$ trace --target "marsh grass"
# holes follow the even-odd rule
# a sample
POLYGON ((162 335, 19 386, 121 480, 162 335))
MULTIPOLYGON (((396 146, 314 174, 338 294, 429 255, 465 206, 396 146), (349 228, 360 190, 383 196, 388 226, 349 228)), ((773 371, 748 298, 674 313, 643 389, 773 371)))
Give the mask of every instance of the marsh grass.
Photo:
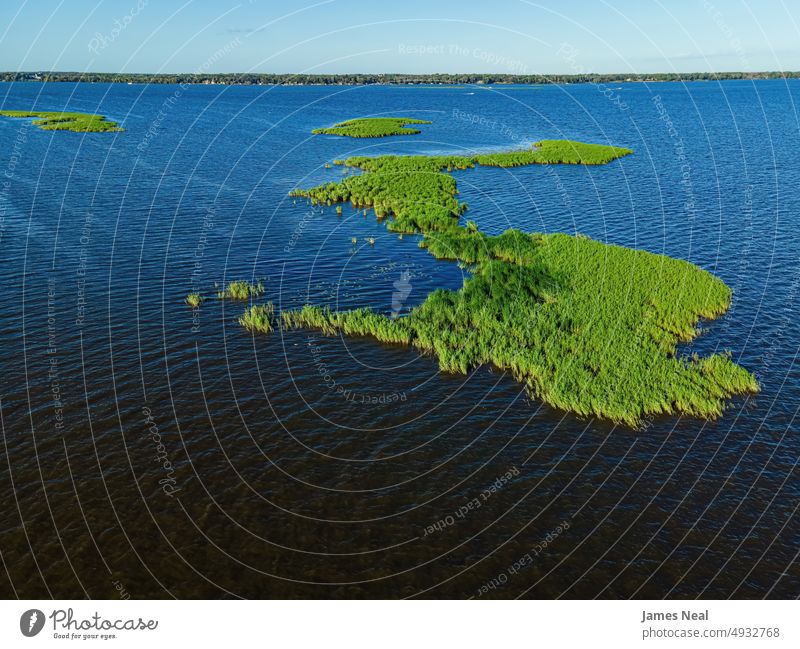
POLYGON ((421 130, 405 127, 410 124, 430 124, 430 121, 408 118, 399 118, 377 117, 375 118, 358 118, 339 123, 329 128, 321 128, 313 130, 311 134, 324 134, 360 138, 370 138, 400 135, 419 134, 421 130))
POLYGON ((460 227, 456 182, 441 169, 462 169, 481 164, 506 167, 524 164, 603 164, 632 152, 628 149, 563 141, 542 141, 532 150, 476 156, 392 156, 349 158, 344 164, 369 172, 293 194, 318 202, 351 202, 354 207, 372 208, 379 219, 391 215, 388 230, 423 233, 420 245, 436 257, 469 265, 472 275, 459 291, 436 290, 406 317, 390 318, 368 309, 338 312, 310 305, 280 314, 284 328, 314 328, 328 334, 371 336, 383 342, 411 345, 437 358, 441 371, 465 374, 484 363, 509 371, 531 394, 558 408, 636 426, 646 416, 681 413, 709 419, 720 415, 729 396, 759 391, 757 380, 727 355, 680 357, 676 345, 697 337, 699 318, 713 319, 727 311, 732 293, 722 281, 688 262, 594 241, 584 236, 529 234, 513 229, 496 236, 483 235, 472 221, 460 227))
POLYGON ((271 301, 264 304, 259 304, 250 306, 239 319, 239 323, 248 330, 254 333, 269 333, 273 331, 275 323, 275 315, 274 306, 271 301))
POLYGON ((400 233, 413 233, 459 229, 458 219, 467 209, 467 204, 458 202, 456 181, 446 170, 460 170, 482 165, 506 167, 514 167, 527 164, 603 164, 633 152, 625 148, 561 140, 544 140, 527 150, 473 156, 404 156, 352 157, 336 163, 368 172, 308 189, 296 189, 289 193, 293 197, 307 197, 314 206, 348 202, 356 209, 372 209, 378 219, 392 218, 387 224, 389 230, 400 233))
POLYGON ((558 408, 636 426, 647 415, 683 413, 700 417, 715 417, 721 414, 726 397, 759 390, 752 374, 732 362, 728 354, 683 358, 676 355, 677 343, 694 338, 698 319, 719 317, 729 306, 731 292, 720 280, 687 262, 562 234, 529 235, 511 229, 499 237, 437 237, 428 241, 428 247, 437 257, 475 262, 474 273, 459 291, 436 290, 405 318, 393 319, 367 309, 339 312, 309 306, 282 314, 284 326, 315 328, 327 333, 370 336, 387 343, 410 344, 436 357, 442 371, 465 374, 482 364, 491 364, 509 372, 537 397, 558 408))
POLYGON ((21 111, 5 110, 0 112, 0 116, 16 118, 37 118, 31 123, 43 130, 60 130, 84 133, 91 132, 117 132, 125 130, 115 122, 109 121, 102 115, 82 113, 43 111, 21 111))
POLYGON ((185 299, 186 304, 193 308, 199 308, 202 304, 204 300, 203 296, 198 293, 194 292, 193 293, 189 293, 185 299))
POLYGON ((217 297, 221 299, 240 300, 246 300, 252 297, 257 297, 263 295, 265 288, 263 282, 253 283, 243 280, 230 281, 223 291, 217 292, 217 297))

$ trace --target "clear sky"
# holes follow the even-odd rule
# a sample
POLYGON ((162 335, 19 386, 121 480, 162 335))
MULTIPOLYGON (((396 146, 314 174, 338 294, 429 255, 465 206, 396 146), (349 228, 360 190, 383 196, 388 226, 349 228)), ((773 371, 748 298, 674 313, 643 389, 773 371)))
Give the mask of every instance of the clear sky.
POLYGON ((800 70, 800 0, 405 0, 399 1, 375 0, 0 0, 0 70, 46 70, 120 72, 246 72, 336 73, 349 72, 482 72, 533 73, 800 70))

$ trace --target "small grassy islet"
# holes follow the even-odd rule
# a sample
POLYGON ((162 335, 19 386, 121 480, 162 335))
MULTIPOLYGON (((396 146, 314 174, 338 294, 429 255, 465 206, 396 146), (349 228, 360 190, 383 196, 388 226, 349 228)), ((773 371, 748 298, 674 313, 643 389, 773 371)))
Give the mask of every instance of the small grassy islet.
POLYGON ((419 134, 420 130, 412 128, 407 128, 407 125, 420 124, 430 124, 430 121, 410 118, 378 117, 362 118, 353 119, 336 124, 332 127, 315 129, 311 134, 322 134, 360 138, 372 138, 401 135, 419 134))
POLYGON ((221 299, 238 300, 246 300, 252 297, 257 297, 263 295, 265 288, 263 282, 253 283, 243 280, 230 281, 223 291, 217 292, 217 297, 221 299))
POLYGON ((194 292, 189 293, 185 299, 186 304, 193 308, 198 308, 203 304, 204 298, 201 294, 194 292))
POLYGON ((280 314, 284 328, 313 328, 331 334, 371 336, 383 342, 412 345, 437 357, 442 371, 465 373, 484 363, 510 372, 530 393, 557 408, 635 426, 648 416, 681 413, 709 419, 721 415, 727 397, 759 391, 754 376, 733 362, 728 353, 686 357, 678 356, 677 345, 696 337, 698 319, 719 317, 730 306, 731 290, 719 279, 689 262, 564 234, 529 234, 513 229, 495 237, 482 234, 474 223, 458 224, 464 206, 458 203, 455 179, 441 171, 484 165, 510 167, 526 164, 602 164, 633 152, 617 147, 552 140, 538 143, 532 150, 472 156, 390 156, 349 158, 343 164, 370 172, 292 194, 325 204, 350 200, 354 207, 371 207, 379 218, 393 217, 386 224, 392 231, 423 233, 420 245, 436 257, 473 265, 473 274, 459 291, 436 290, 406 317, 392 319, 367 308, 338 312, 310 305, 280 314))
MULTIPOLYGON (((246 300, 252 297, 257 297, 264 294, 265 287, 263 282, 252 283, 245 280, 235 280, 228 283, 222 291, 217 292, 216 297, 223 300, 246 300)), ((187 295, 184 301, 188 305, 193 308, 198 308, 202 305, 206 298, 199 292, 193 291, 187 295)))
POLYGON ((94 132, 119 132, 125 130, 115 122, 106 120, 104 116, 95 114, 51 111, 31 111, 1 110, 0 116, 15 118, 37 118, 31 123, 43 130, 59 130, 83 133, 94 132))

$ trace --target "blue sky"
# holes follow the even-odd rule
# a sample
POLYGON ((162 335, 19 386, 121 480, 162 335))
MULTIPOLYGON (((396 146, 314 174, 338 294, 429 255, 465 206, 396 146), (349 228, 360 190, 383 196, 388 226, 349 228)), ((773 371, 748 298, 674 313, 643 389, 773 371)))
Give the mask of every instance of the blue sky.
POLYGON ((212 0, 1 0, 0 5, 0 70, 138 71, 142 72, 231 71, 335 73, 348 72, 486 72, 533 73, 771 70, 800 70, 800 0, 458 0, 404 0, 400 2, 341 0, 212 0))

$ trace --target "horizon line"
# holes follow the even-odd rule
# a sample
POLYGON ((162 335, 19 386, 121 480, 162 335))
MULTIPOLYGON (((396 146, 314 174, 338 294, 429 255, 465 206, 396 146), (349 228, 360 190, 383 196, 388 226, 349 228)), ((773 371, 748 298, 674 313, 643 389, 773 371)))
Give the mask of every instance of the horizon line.
POLYGON ((459 75, 470 76, 536 77, 558 76, 562 77, 611 76, 626 76, 631 77, 651 75, 702 75, 709 76, 734 74, 743 76, 764 74, 783 75, 800 75, 800 69, 794 70, 765 69, 752 71, 732 70, 703 71, 699 70, 687 71, 670 71, 622 72, 538 72, 525 73, 496 71, 488 72, 471 71, 467 72, 362 72, 358 71, 329 73, 319 72, 274 72, 236 71, 214 72, 183 71, 179 72, 102 71, 28 69, 30 70, 0 70, 0 75, 23 74, 64 74, 87 75, 135 75, 164 76, 190 75, 195 76, 246 75, 279 76, 313 76, 340 77, 357 75, 368 77, 391 76, 455 76, 459 75))

